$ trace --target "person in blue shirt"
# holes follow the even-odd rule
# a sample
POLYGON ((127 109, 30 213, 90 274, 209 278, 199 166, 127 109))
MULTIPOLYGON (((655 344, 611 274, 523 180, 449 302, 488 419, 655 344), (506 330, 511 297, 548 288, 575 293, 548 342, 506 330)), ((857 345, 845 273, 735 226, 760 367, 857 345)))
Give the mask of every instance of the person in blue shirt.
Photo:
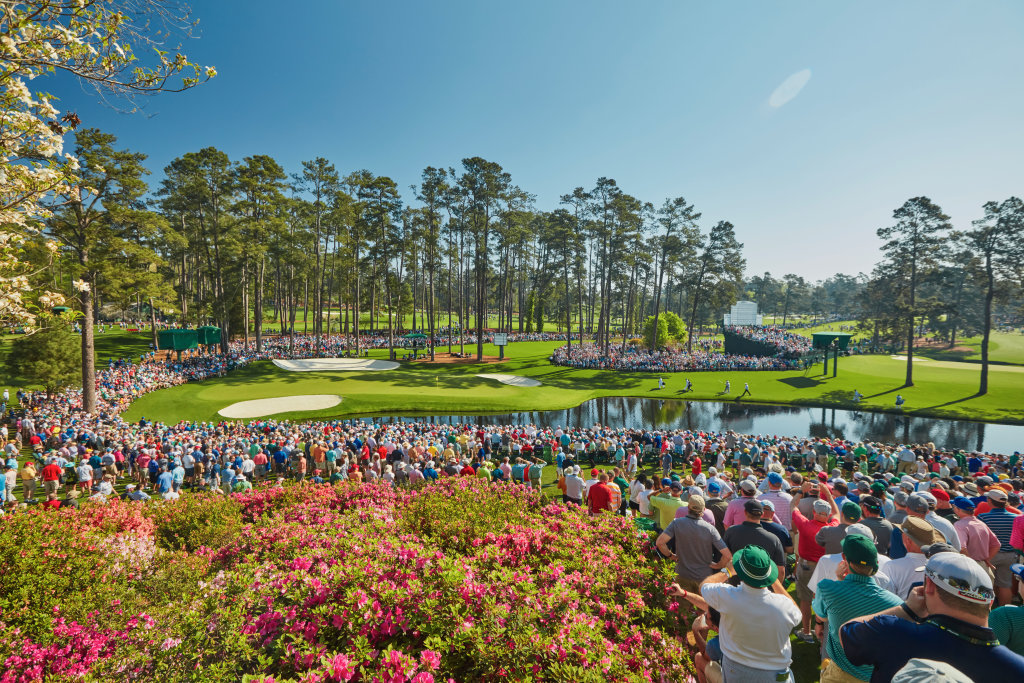
POLYGON ((839 630, 839 643, 852 666, 872 666, 871 683, 888 683, 911 658, 933 660, 951 665, 972 681, 1007 681, 1024 680, 1024 658, 1001 645, 987 624, 991 605, 995 597, 992 582, 987 573, 975 560, 956 552, 939 552, 928 559, 924 569, 924 584, 913 589, 905 602, 880 612, 847 621, 839 630))
POLYGON ((434 481, 438 480, 438 474, 434 467, 434 461, 429 461, 423 471, 424 478, 428 480, 434 481))
POLYGON ((157 491, 162 494, 172 491, 174 482, 173 475, 164 468, 162 466, 156 480, 157 491))

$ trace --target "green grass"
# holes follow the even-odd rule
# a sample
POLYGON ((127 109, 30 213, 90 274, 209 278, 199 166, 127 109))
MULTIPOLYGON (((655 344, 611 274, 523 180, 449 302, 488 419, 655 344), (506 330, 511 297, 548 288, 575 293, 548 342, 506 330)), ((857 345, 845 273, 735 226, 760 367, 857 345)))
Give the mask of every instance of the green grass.
MULTIPOLYGON (((1009 332, 993 331, 990 336, 989 349, 989 358, 991 363, 1020 365, 1024 365, 1024 334, 1017 332, 1009 332)), ((956 347, 968 347, 968 351, 960 350, 936 349, 917 349, 916 353, 940 360, 957 361, 972 363, 981 363, 981 335, 957 340, 956 347)))
MULTIPOLYGON (((852 408, 851 394, 855 388, 864 395, 860 409, 895 412, 894 401, 898 392, 907 400, 902 413, 924 416, 1024 424, 1024 405, 1020 388, 1024 383, 1024 367, 992 366, 989 394, 975 397, 978 380, 977 365, 927 360, 915 365, 915 387, 904 388, 905 363, 886 356, 856 356, 839 359, 839 377, 820 377, 820 364, 807 371, 766 371, 665 373, 667 389, 657 390, 657 374, 573 369, 549 365, 546 358, 559 342, 520 342, 507 347, 507 362, 482 366, 403 363, 398 370, 383 372, 287 372, 268 362, 256 363, 222 378, 175 387, 141 397, 126 414, 126 419, 135 420, 142 416, 166 422, 189 420, 219 420, 218 410, 240 400, 307 394, 339 394, 343 403, 326 410, 281 414, 281 418, 306 419, 381 414, 432 414, 500 412, 563 409, 600 396, 626 396, 665 399, 708 400, 734 400, 748 381, 753 394, 742 401, 852 408), (475 377, 476 373, 507 373, 534 377, 544 384, 539 387, 514 387, 475 377), (693 393, 681 392, 686 376, 695 384, 693 393), (732 382, 732 394, 724 397, 721 392, 726 379, 732 382)), ((497 348, 486 344, 486 355, 497 355, 497 348)), ((387 351, 375 351, 370 357, 384 357, 387 351)))

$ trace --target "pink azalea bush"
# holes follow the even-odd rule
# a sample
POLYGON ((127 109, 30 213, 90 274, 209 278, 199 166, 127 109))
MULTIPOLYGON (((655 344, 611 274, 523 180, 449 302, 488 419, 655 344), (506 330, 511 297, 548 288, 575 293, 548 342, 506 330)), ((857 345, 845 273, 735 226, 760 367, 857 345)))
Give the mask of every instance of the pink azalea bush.
POLYGON ((425 683, 455 681, 642 681, 687 680, 692 667, 677 635, 682 624, 663 592, 671 578, 666 564, 650 560, 650 547, 627 519, 607 515, 593 519, 574 507, 545 502, 525 487, 485 483, 477 478, 454 478, 414 491, 378 484, 263 488, 224 499, 194 496, 184 506, 120 503, 52 513, 34 512, 0 521, 0 683, 30 683, 43 680, 333 682, 425 683))

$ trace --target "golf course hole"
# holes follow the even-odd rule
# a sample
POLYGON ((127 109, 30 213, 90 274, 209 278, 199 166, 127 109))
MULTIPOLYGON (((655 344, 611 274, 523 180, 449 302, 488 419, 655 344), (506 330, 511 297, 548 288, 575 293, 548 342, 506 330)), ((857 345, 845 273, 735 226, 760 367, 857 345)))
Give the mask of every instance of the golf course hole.
MULTIPOLYGON (((929 358, 918 356, 913 356, 913 362, 926 362, 930 360, 929 358)), ((908 360, 906 355, 892 355, 891 358, 895 360, 904 361, 908 360)))
POLYGON ((535 379, 522 376, 506 374, 478 374, 475 376, 486 379, 493 379, 503 384, 515 386, 530 387, 540 386, 542 383, 535 379))
POLYGON ((230 418, 250 418, 261 417, 280 413, 319 410, 328 408, 338 405, 342 400, 341 396, 330 394, 314 394, 310 395, 299 395, 242 401, 235 403, 220 410, 219 415, 230 418))
POLYGON ((289 360, 274 359, 273 363, 278 367, 290 371, 305 372, 312 371, 384 371, 399 368, 399 363, 393 361, 363 358, 311 358, 313 359, 289 360))

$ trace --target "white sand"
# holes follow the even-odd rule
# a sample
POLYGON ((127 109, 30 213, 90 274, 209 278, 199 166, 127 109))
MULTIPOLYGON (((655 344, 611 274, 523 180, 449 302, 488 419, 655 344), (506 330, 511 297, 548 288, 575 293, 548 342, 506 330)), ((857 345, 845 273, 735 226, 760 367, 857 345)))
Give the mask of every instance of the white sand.
POLYGON ((339 404, 343 399, 337 395, 297 395, 291 396, 252 400, 237 402, 220 410, 218 414, 230 418, 253 418, 287 412, 310 411, 328 408, 339 404))
MULTIPOLYGON (((913 362, 926 362, 931 360, 925 357, 917 356, 915 355, 913 358, 913 362)), ((906 355, 892 355, 891 358, 897 360, 904 361, 908 360, 906 355)))
POLYGON ((289 371, 379 371, 392 370, 399 367, 399 363, 392 361, 363 358, 315 358, 313 359, 291 360, 273 360, 276 366, 289 371))
POLYGON ((487 379, 494 379, 503 384, 516 386, 529 387, 539 386, 543 383, 535 379, 522 376, 506 374, 478 374, 475 376, 487 379))

